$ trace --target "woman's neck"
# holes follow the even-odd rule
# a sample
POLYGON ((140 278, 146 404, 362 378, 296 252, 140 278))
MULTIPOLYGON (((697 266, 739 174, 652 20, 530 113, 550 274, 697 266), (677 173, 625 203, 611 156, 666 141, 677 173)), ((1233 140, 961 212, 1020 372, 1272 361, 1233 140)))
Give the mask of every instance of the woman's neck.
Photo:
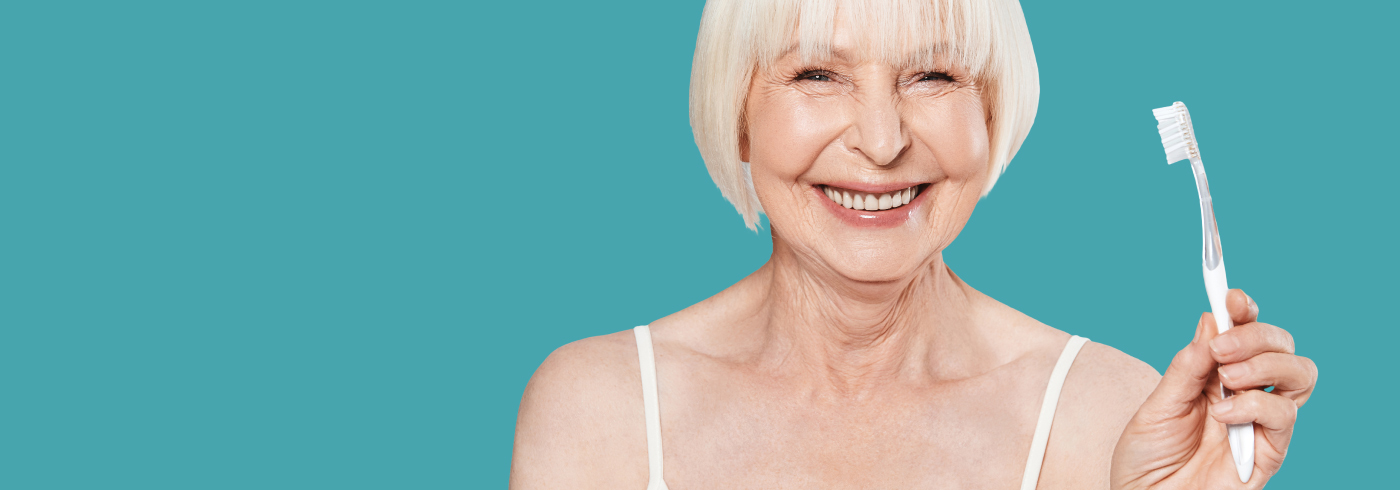
POLYGON ((982 370, 992 344, 972 328, 976 292, 957 278, 943 262, 940 253, 907 277, 891 281, 867 282, 848 279, 812 258, 801 255, 775 239, 774 252, 760 287, 766 286, 764 314, 759 317, 759 326, 763 331, 764 358, 811 376, 836 392, 859 397, 894 382, 924 379, 932 380, 965 377, 982 370))

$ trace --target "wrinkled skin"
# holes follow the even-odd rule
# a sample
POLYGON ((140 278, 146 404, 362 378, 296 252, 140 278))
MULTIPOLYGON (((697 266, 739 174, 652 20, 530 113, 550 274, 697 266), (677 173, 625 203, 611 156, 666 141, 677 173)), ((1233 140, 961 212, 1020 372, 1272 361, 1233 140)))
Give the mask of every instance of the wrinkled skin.
POLYGON ((1257 322, 1259 307, 1240 290, 1231 290, 1226 303, 1236 327, 1217 335, 1212 313, 1203 314, 1193 341, 1176 355, 1161 382, 1128 424, 1114 452, 1111 481, 1115 489, 1161 488, 1166 489, 1260 488, 1279 471, 1287 452, 1299 408, 1306 403, 1316 384, 1317 368, 1310 359, 1296 355, 1292 336, 1279 327, 1257 322), (1240 483, 1226 436, 1226 424, 1255 423, 1255 468, 1249 482, 1240 483), (1218 387, 1220 383, 1237 392, 1232 398, 1222 401, 1218 387), (1272 393, 1261 390, 1273 385, 1272 393))
MULTIPOLYGON (((981 293, 953 273, 941 254, 966 225, 988 180, 988 112, 983 88, 959 66, 919 66, 865 53, 855 37, 863 31, 838 18, 830 55, 808 63, 791 53, 755 73, 747 95, 741 155, 751 163, 754 186, 771 225, 774 254, 762 268, 713 297, 650 323, 656 363, 666 482, 673 488, 903 488, 1015 488, 1020 480, 1046 381, 1069 336, 981 293), (898 209, 908 218, 883 227, 854 226, 817 188, 840 183, 880 187, 921 184, 923 202, 898 209)), ((1296 355, 1287 332, 1258 322, 1255 304, 1236 289, 1228 298, 1238 328, 1218 337, 1202 328, 1164 375, 1113 348, 1091 342, 1079 353, 1066 380, 1039 480, 1040 488, 1258 488, 1279 470, 1299 405, 1306 401, 1317 376, 1311 361, 1296 355), (1255 478, 1241 486, 1235 473, 1222 422, 1258 422, 1255 478), (1231 400, 1232 409, 1211 415, 1217 363, 1247 371, 1226 377, 1226 385, 1243 392, 1231 400), (1273 385, 1275 393, 1250 389, 1273 385)), ((646 488, 649 475, 636 341, 630 331, 576 341, 555 351, 538 369, 522 397, 510 485, 514 489, 646 488)))

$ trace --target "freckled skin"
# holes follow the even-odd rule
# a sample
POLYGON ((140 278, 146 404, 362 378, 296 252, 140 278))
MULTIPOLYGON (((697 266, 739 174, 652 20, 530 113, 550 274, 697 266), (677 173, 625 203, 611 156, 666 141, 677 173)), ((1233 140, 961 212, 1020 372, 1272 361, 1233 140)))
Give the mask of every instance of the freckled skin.
MULTIPOLYGON (((940 254, 968 221, 988 176, 988 122, 983 89, 958 66, 895 66, 856 48, 855 32, 838 17, 831 56, 812 65, 791 55, 756 73, 749 88, 741 154, 751 165, 755 188, 771 224, 774 254, 762 268, 711 298, 651 323, 661 405, 666 480, 670 488, 905 488, 1015 488, 1020 481, 1046 380, 1069 337, 977 291, 952 272, 940 254), (835 182, 927 184, 922 203, 895 227, 858 227, 841 220, 813 185, 835 182)), ((1201 334, 1177 356, 1164 379, 1145 363, 1092 341, 1080 353, 1063 388, 1038 488, 1259 488, 1279 468, 1297 410, 1312 392, 1317 368, 1292 352, 1292 340, 1279 328, 1253 322, 1259 310, 1239 291, 1231 292, 1231 310, 1239 326, 1227 333, 1242 345, 1226 355, 1206 348, 1214 335, 1201 334), (1219 421, 1248 421, 1253 417, 1263 426, 1258 478, 1241 487, 1230 464, 1219 421), (1216 362, 1251 365, 1250 376, 1229 385, 1243 391, 1267 379, 1284 388, 1270 395, 1253 389, 1236 411, 1216 417, 1205 415, 1216 362)), ((630 330, 574 342, 551 354, 531 380, 520 406, 510 488, 646 488, 648 477, 646 441, 636 347, 630 330)), ((1127 318, 1125 328, 1147 328, 1127 318)))

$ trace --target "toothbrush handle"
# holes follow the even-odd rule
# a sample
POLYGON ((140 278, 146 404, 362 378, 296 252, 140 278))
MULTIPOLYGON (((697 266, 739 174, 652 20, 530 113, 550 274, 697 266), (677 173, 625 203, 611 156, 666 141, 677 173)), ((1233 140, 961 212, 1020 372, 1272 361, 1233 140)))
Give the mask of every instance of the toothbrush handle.
MULTIPOLYGON (((1226 305, 1226 298, 1228 291, 1224 260, 1221 256, 1213 270, 1207 264, 1203 264, 1205 284, 1211 308, 1216 324, 1218 334, 1224 333, 1234 326, 1226 305)), ((1232 453, 1241 482, 1247 482, 1251 477, 1254 464, 1254 429, 1252 423, 1228 425, 1228 437, 1232 453)), ((1233 396, 1233 392, 1222 385, 1219 388, 1223 399, 1233 396)))

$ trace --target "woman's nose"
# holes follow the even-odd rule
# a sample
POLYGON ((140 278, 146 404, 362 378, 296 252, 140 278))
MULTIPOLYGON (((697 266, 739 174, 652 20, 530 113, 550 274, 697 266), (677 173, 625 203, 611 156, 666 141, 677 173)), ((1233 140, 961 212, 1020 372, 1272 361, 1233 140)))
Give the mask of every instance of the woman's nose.
POLYGON ((879 166, 888 166, 909 146, 910 142, 899 113, 897 101, 879 97, 880 101, 871 103, 862 103, 857 106, 854 120, 843 139, 847 148, 854 153, 861 154, 872 163, 879 166))

